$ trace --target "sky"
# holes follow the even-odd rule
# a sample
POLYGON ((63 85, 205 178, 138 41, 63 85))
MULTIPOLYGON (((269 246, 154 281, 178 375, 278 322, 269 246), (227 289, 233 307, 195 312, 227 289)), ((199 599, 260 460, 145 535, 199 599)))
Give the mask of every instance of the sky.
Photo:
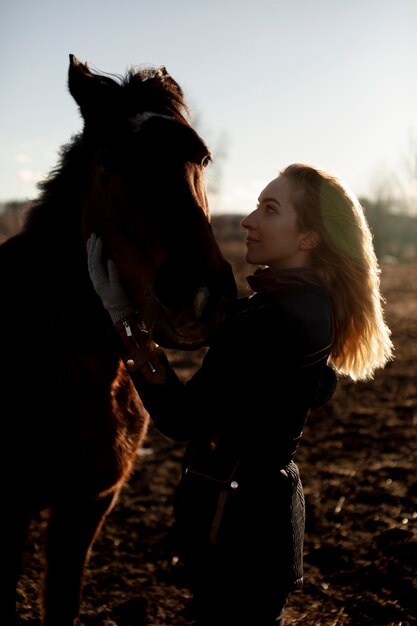
POLYGON ((212 213, 248 213, 254 209, 260 192, 282 167, 294 162, 307 162, 327 170, 343 179, 357 195, 372 197, 380 187, 406 184, 406 165, 413 150, 417 152, 417 0, 146 0, 0 0, 0 202, 34 199, 39 193, 35 184, 57 164, 60 147, 83 128, 77 105, 66 88, 70 52, 99 71, 123 75, 132 66, 164 66, 183 89, 197 130, 212 150, 213 162, 206 174, 212 213))

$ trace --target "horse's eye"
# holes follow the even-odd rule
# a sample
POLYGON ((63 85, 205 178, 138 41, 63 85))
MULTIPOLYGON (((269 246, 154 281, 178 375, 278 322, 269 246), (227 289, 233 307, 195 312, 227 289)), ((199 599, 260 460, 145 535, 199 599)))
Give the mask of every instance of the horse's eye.
POLYGON ((205 168, 208 166, 211 161, 211 156, 209 154, 204 156, 201 162, 202 167, 205 168))

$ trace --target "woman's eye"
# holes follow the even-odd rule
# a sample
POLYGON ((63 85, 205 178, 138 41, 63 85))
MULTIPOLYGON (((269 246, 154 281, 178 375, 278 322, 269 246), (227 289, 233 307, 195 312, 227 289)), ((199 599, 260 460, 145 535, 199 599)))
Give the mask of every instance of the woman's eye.
POLYGON ((209 155, 205 155, 207 156, 203 157, 201 164, 203 168, 206 168, 209 164, 211 161, 211 156, 209 155))
POLYGON ((273 205, 267 204, 265 208, 267 213, 274 213, 276 212, 276 208, 273 205))

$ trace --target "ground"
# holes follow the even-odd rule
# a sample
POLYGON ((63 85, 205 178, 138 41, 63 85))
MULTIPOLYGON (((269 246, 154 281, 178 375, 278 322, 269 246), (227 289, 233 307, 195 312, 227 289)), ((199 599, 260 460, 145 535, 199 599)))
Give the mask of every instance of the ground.
MULTIPOLYGON (((341 380, 335 395, 329 404, 310 417, 296 458, 302 474, 306 499, 305 586, 290 596, 287 611, 287 626, 417 626, 417 266, 382 265, 382 288, 386 301, 387 321, 392 330, 397 357, 370 382, 354 384, 341 380)), ((179 476, 183 447, 164 438, 151 427, 146 444, 138 455, 136 468, 94 545, 86 573, 82 609, 82 624, 86 626, 186 626, 192 623, 185 609, 189 594, 184 584, 181 569, 173 562, 170 541, 173 492, 179 476)), ((30 540, 25 554, 23 575, 19 585, 19 626, 38 625, 37 595, 41 577, 41 551, 45 513, 32 523, 30 540)), ((170 350, 169 355, 181 376, 187 377, 197 366, 203 353, 176 353, 170 350)), ((223 246, 237 273, 240 290, 245 291, 244 276, 247 272, 239 245, 225 242, 223 246)))

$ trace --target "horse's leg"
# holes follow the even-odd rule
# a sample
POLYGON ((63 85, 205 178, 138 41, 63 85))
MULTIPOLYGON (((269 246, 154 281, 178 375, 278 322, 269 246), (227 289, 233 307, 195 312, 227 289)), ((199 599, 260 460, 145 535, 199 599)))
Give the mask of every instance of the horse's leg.
POLYGON ((72 626, 78 623, 82 593, 83 575, 89 551, 107 515, 118 498, 114 493, 101 498, 84 499, 61 503, 53 509, 47 531, 46 546, 46 558, 47 566, 43 604, 43 613, 41 622, 43 626, 72 626))
POLYGON ((20 507, 17 502, 10 512, 6 515, 2 517, 3 535, 5 539, 5 543, 2 555, 2 570, 6 575, 2 583, 2 591, 0 594, 0 622, 6 624, 12 625, 16 623, 16 590, 21 571, 22 559, 27 539, 29 525, 31 516, 29 511, 20 507))

